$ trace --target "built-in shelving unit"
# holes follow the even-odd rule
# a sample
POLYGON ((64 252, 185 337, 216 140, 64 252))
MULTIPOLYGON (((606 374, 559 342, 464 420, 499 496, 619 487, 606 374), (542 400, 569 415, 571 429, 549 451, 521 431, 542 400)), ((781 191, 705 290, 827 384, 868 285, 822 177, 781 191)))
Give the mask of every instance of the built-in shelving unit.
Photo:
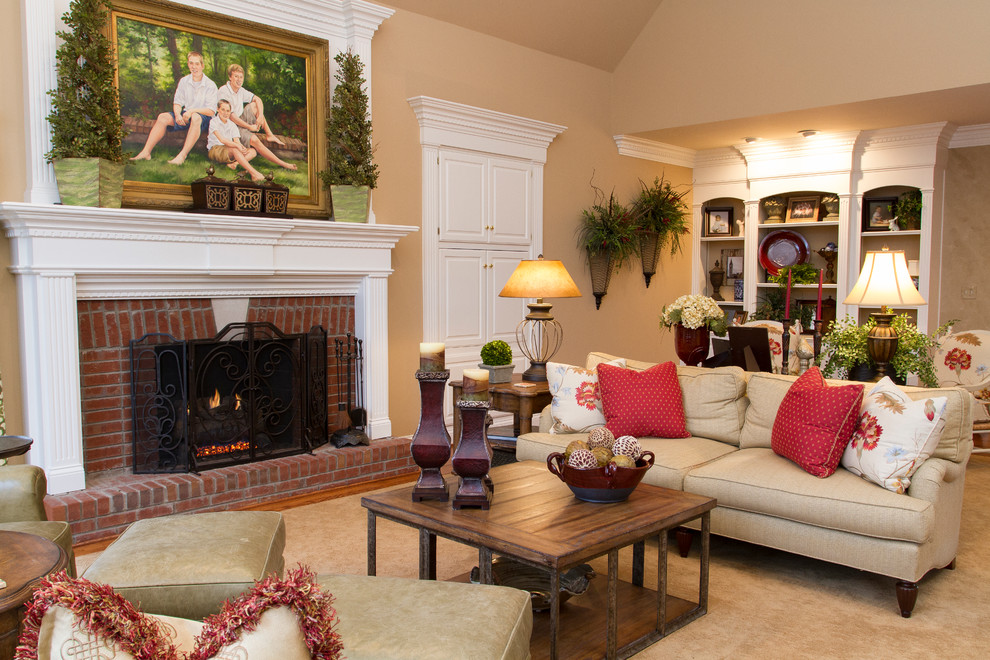
MULTIPOLYGON (((743 300, 720 303, 724 308, 743 309, 752 315, 769 290, 779 286, 767 280, 767 273, 759 261, 760 244, 770 232, 783 229, 802 235, 809 245, 809 263, 823 270, 827 263, 816 252, 830 242, 836 244, 835 283, 822 285, 823 298, 835 300, 837 319, 850 314, 863 322, 872 310, 842 303, 858 277, 865 252, 887 248, 904 251, 910 264, 917 269, 919 291, 929 304, 905 309, 923 329, 930 330, 939 322, 937 298, 941 234, 942 183, 951 125, 937 124, 749 143, 697 153, 695 166, 692 292, 712 295, 708 272, 731 251, 739 250, 742 257, 741 278, 726 277, 723 294, 731 289, 736 279, 743 279, 743 300), (872 231, 862 223, 863 210, 871 200, 896 197, 913 190, 921 190, 923 207, 921 230, 872 231), (820 207, 815 221, 770 222, 763 201, 777 196, 786 202, 797 197, 821 198, 827 194, 839 197, 838 218, 825 220, 825 210, 820 207), (707 210, 731 207, 742 227, 733 226, 732 235, 706 236, 707 210)), ((792 296, 800 300, 817 300, 818 284, 792 285, 792 296)))

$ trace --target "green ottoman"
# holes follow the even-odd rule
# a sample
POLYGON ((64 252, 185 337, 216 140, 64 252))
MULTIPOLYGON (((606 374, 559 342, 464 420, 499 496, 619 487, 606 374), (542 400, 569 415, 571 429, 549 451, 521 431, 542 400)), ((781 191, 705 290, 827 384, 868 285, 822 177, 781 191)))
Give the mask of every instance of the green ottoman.
POLYGON ((82 576, 89 580, 113 586, 115 590, 145 612, 199 620, 218 612, 223 601, 240 595, 269 573, 282 574, 284 567, 285 527, 280 513, 264 511, 234 511, 158 517, 135 522, 95 560, 82 576))

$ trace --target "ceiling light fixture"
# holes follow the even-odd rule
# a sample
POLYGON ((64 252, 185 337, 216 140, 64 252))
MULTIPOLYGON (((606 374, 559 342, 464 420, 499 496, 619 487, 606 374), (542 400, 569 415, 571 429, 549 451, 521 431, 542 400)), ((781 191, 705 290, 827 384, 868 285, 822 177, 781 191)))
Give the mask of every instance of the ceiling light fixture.
POLYGON ((759 141, 759 137, 748 136, 743 138, 746 143, 753 143, 757 141, 759 141))
POLYGON ((803 129, 798 131, 799 134, 806 138, 816 135, 820 132, 814 129, 803 129))

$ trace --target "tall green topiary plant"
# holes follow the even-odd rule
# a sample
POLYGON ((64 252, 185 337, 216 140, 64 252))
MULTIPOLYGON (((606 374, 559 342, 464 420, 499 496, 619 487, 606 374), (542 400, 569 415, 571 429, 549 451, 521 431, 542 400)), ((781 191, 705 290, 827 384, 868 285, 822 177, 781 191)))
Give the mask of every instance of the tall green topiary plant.
POLYGON ((119 206, 123 177, 123 165, 126 155, 122 150, 122 141, 126 133, 120 116, 118 91, 115 85, 115 60, 112 45, 105 32, 111 5, 105 0, 72 0, 69 10, 61 17, 68 29, 57 33, 62 42, 56 52, 57 88, 48 92, 52 98, 52 111, 48 118, 51 128, 52 149, 45 156, 55 167, 63 203, 87 205, 119 206), (110 172, 97 173, 97 162, 69 162, 65 159, 103 159, 110 172), (65 186, 71 183, 79 184, 81 197, 77 198, 65 186), (113 189, 110 199, 99 199, 99 193, 106 193, 108 188, 113 189))
POLYGON ((377 187, 378 167, 373 161, 372 124, 368 116, 368 97, 364 90, 363 65, 356 54, 349 50, 337 54, 334 59, 338 66, 331 110, 326 123, 326 135, 328 150, 328 168, 320 173, 324 186, 331 190, 335 220, 366 221, 369 190, 377 187), (341 186, 362 187, 359 191, 342 189, 341 186), (350 212, 357 212, 359 217, 353 219, 349 217, 350 212))

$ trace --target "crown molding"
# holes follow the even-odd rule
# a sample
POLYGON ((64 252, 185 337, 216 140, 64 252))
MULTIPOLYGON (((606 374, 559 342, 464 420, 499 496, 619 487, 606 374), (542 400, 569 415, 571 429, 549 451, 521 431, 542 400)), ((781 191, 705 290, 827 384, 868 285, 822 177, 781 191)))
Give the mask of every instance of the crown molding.
POLYGON ((948 146, 950 149, 955 148, 986 146, 990 145, 990 124, 981 124, 959 127, 952 136, 948 146))
POLYGON ((696 150, 628 135, 615 135, 613 137, 620 155, 634 157, 677 166, 692 168, 696 166, 696 150))

